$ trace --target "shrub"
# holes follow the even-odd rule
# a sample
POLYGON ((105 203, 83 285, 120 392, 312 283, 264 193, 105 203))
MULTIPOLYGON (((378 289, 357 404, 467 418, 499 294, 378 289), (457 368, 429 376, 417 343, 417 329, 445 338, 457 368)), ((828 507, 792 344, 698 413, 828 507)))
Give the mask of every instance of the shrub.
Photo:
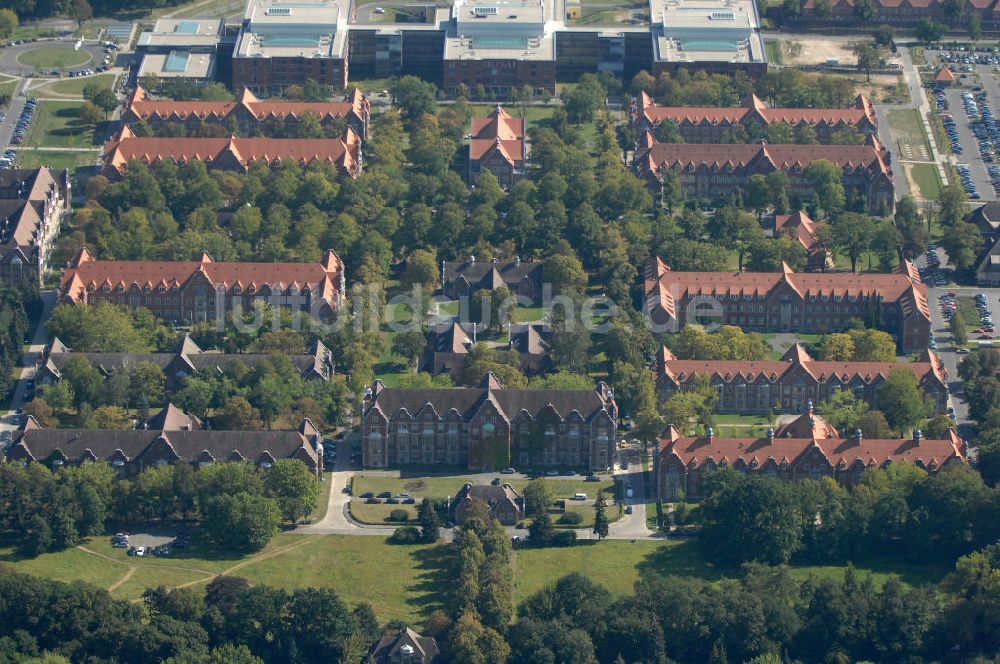
POLYGON ((388 542, 392 544, 415 544, 421 542, 420 532, 418 528, 411 526, 403 526, 395 530, 392 535, 388 538, 388 542))
POLYGON ((394 522, 407 522, 409 519, 409 513, 404 509, 392 509, 389 516, 386 520, 394 522))
POLYGON ((583 516, 576 512, 566 512, 560 516, 558 521, 560 524, 577 525, 583 522, 583 516))
POLYGON ((551 542, 551 546, 572 546, 577 541, 576 532, 572 530, 567 530, 565 531, 559 531, 554 533, 551 542))

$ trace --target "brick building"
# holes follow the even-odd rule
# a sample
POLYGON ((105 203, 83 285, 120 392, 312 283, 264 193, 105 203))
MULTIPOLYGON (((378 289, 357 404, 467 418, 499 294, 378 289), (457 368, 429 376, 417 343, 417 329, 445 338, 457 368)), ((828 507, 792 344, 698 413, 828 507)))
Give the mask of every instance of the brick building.
POLYGON ((877 134, 878 118, 873 105, 862 95, 858 96, 848 108, 841 109, 821 108, 771 108, 753 93, 742 99, 737 107, 670 107, 657 105, 647 93, 643 92, 633 100, 630 110, 632 128, 639 132, 652 130, 663 121, 671 121, 676 124, 686 143, 723 143, 727 130, 740 126, 750 129, 758 129, 779 123, 786 123, 794 129, 809 127, 815 130, 817 138, 821 143, 829 142, 831 135, 838 130, 852 128, 864 135, 877 134))
POLYGON ((491 261, 477 261, 475 256, 470 256, 466 261, 442 261, 442 292, 445 297, 455 299, 471 295, 480 290, 492 291, 505 286, 514 296, 522 296, 534 301, 542 296, 543 276, 543 263, 522 261, 518 258, 502 264, 499 260, 491 261))
POLYGON ((948 398, 947 369, 934 351, 926 350, 919 362, 848 362, 815 360, 797 343, 779 360, 740 361, 736 360, 678 360, 665 345, 656 356, 655 368, 659 394, 665 399, 679 391, 691 388, 696 378, 706 377, 719 396, 717 412, 766 414, 772 412, 800 412, 810 404, 825 402, 840 390, 850 390, 873 409, 879 408, 878 391, 892 370, 911 370, 916 376, 923 391, 933 400, 936 413, 945 413, 948 398))
MULTIPOLYGON (((933 440, 924 438, 918 429, 911 439, 865 439, 858 430, 849 437, 786 437, 771 429, 763 438, 719 438, 709 429, 704 436, 682 436, 675 427, 669 426, 659 438, 654 465, 658 496, 662 500, 672 501, 681 498, 696 500, 701 497, 704 472, 723 467, 730 467, 744 474, 778 478, 789 481, 830 477, 843 485, 855 485, 867 468, 882 468, 894 463, 909 463, 933 473, 952 463, 967 463, 965 443, 951 430, 945 439, 933 440)), ((821 425, 814 428, 834 433, 821 425)))
POLYGON ((513 464, 519 467, 603 470, 613 465, 617 408, 609 388, 601 382, 595 390, 548 390, 506 389, 489 373, 479 388, 420 389, 385 388, 378 380, 365 400, 361 430, 365 466, 375 468, 413 464, 437 464, 462 465, 477 471, 499 470, 513 464))
POLYGON ((505 526, 513 526, 524 519, 525 514, 524 499, 508 482, 501 485, 474 485, 466 482, 450 502, 448 507, 451 520, 456 524, 463 525, 470 517, 473 512, 472 503, 478 501, 485 505, 489 511, 491 517, 496 519, 505 526))
POLYGON ((930 311, 924 286, 915 267, 907 260, 897 273, 887 274, 842 272, 830 273, 795 273, 786 264, 783 271, 774 273, 738 272, 673 272, 660 258, 654 258, 647 268, 644 283, 645 311, 654 325, 678 329, 700 317, 719 323, 738 326, 747 331, 819 333, 843 329, 851 319, 858 319, 893 334, 900 353, 921 352, 926 349, 931 325, 930 311))
POLYGON ((457 0, 453 5, 445 41, 443 60, 443 88, 452 93, 461 83, 475 90, 480 84, 489 92, 503 95, 526 86, 538 94, 554 94, 556 81, 556 52, 552 27, 565 18, 556 16, 557 3, 545 0, 532 0, 516 3, 499 3, 476 0, 457 0))
POLYGON ((470 185, 474 185, 483 171, 488 170, 496 177, 503 188, 509 189, 526 175, 526 149, 524 120, 511 117, 499 104, 486 118, 473 118, 470 136, 468 174, 467 180, 470 185))
MULTIPOLYGON (((429 335, 427 348, 421 363, 423 369, 433 374, 454 373, 460 370, 469 351, 475 342, 476 332, 474 327, 454 321, 449 325, 440 327, 429 335)), ((517 351, 519 359, 519 368, 527 375, 537 374, 550 367, 548 331, 539 324, 530 324, 508 325, 508 342, 505 347, 497 344, 496 348, 517 351)))
MULTIPOLYGON (((36 378, 39 384, 51 384, 61 380, 64 366, 75 358, 84 358, 105 375, 127 370, 139 363, 152 363, 162 370, 166 378, 166 386, 171 389, 178 389, 186 378, 200 370, 208 369, 223 376, 238 365, 253 370, 274 357, 269 353, 225 353, 204 351, 186 334, 173 352, 127 353, 76 352, 69 349, 57 338, 53 338, 37 371, 36 378)), ((328 381, 334 372, 334 363, 331 352, 321 341, 315 340, 310 353, 287 355, 288 359, 299 371, 302 378, 328 381)))
POLYGON ((62 216, 69 207, 71 200, 71 186, 68 170, 56 171, 44 166, 34 169, 0 169, 0 282, 15 286, 30 283, 40 285, 49 267, 51 249, 59 230, 62 216))
POLYGON ((235 92, 247 88, 255 92, 270 93, 278 92, 291 85, 302 85, 307 79, 338 88, 345 87, 348 79, 346 11, 337 0, 316 0, 312 2, 284 2, 280 0, 249 0, 232 57, 232 84, 235 92))
POLYGON ((235 136, 216 138, 137 137, 127 125, 123 125, 117 137, 106 143, 103 170, 105 175, 113 179, 119 177, 134 159, 149 165, 168 160, 183 164, 194 159, 204 161, 207 168, 242 172, 246 172, 254 163, 263 162, 274 168, 288 162, 305 165, 319 161, 333 165, 341 178, 357 178, 361 171, 361 137, 347 126, 341 139, 262 138, 243 138, 235 136))
POLYGON ((807 260, 806 271, 823 271, 834 267, 832 253, 817 240, 817 224, 802 210, 786 215, 775 215, 774 222, 774 236, 788 235, 800 244, 806 252, 807 260))
POLYGON ((81 304, 108 302, 133 308, 144 307, 165 321, 209 321, 226 315, 235 307, 252 310, 255 301, 264 301, 272 306, 308 312, 317 317, 326 317, 341 305, 345 288, 343 262, 329 249, 319 263, 233 263, 215 262, 205 253, 200 261, 98 261, 84 248, 63 273, 59 295, 60 301, 81 304))
MULTIPOLYGON (((841 25, 853 23, 862 23, 870 25, 887 24, 896 26, 903 25, 912 25, 924 19, 950 24, 954 22, 954 13, 950 12, 947 0, 873 0, 872 5, 874 16, 864 22, 854 14, 854 0, 829 0, 830 11, 819 16, 816 15, 817 0, 805 0, 802 5, 801 17, 804 22, 841 25)), ((961 0, 959 4, 959 13, 963 18, 975 14, 979 14, 984 29, 994 29, 1000 26, 1000 4, 995 0, 961 0)))
POLYGON ((806 168, 814 161, 827 160, 842 169, 842 182, 848 199, 860 199, 868 210, 876 214, 894 210, 894 185, 889 153, 874 135, 868 135, 864 145, 805 145, 757 143, 751 144, 675 144, 658 142, 646 131, 637 143, 634 162, 636 173, 645 180, 653 194, 659 194, 666 171, 676 172, 687 198, 717 202, 725 200, 746 187, 750 176, 780 171, 789 175, 790 185, 789 196, 800 201, 809 201, 815 193, 813 185, 805 175, 806 168))
MULTIPOLYGON (((298 430, 280 431, 234 431, 191 429, 158 429, 112 430, 86 429, 43 429, 30 417, 22 430, 16 435, 7 455, 7 462, 38 462, 54 468, 100 461, 108 462, 124 475, 133 477, 147 468, 183 462, 199 467, 217 462, 246 462, 268 469, 279 459, 298 459, 317 475, 322 474, 322 436, 308 419, 303 421, 298 430)), ((176 419, 175 415, 158 421, 166 423, 176 419)))
POLYGON ((220 125, 237 131, 240 136, 247 137, 261 132, 270 122, 279 121, 292 130, 306 114, 311 114, 324 126, 343 120, 362 140, 367 136, 370 102, 359 89, 355 88, 342 102, 298 102, 279 100, 261 100, 245 88, 236 101, 176 101, 168 99, 153 100, 141 86, 137 86, 126 102, 122 117, 123 123, 133 125, 144 120, 155 131, 169 124, 183 125, 188 131, 195 131, 204 124, 220 125))

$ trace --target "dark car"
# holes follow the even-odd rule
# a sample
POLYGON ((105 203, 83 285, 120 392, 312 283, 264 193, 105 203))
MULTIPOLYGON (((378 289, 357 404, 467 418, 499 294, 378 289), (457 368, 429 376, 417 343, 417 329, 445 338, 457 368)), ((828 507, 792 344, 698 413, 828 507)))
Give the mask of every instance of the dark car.
POLYGON ((416 503, 416 499, 412 497, 409 497, 402 500, 402 504, 414 504, 416 503))
POLYGON ((374 493, 369 491, 370 492, 365 492, 360 495, 359 497, 365 499, 374 497, 374 493))

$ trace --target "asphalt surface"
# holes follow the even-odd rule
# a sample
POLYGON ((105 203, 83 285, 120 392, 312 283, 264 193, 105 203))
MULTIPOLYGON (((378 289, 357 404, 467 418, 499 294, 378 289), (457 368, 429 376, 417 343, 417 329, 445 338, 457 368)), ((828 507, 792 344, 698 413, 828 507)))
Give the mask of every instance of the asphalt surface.
MULTIPOLYGON (((71 37, 63 37, 63 38, 30 42, 14 46, 10 46, 0 49, 0 71, 13 76, 28 77, 42 72, 32 67, 22 64, 18 59, 20 55, 32 50, 48 47, 73 48, 77 41, 71 37)), ((95 69, 103 61, 105 54, 100 43, 89 41, 83 44, 80 50, 89 54, 90 58, 88 62, 73 67, 65 68, 64 72, 81 71, 88 68, 95 69)))
POLYGON ((6 447, 9 436, 19 427, 13 420, 14 411, 22 408, 28 399, 28 380, 33 380, 36 372, 36 362, 41 358, 49 338, 45 325, 50 316, 56 300, 56 291, 44 291, 42 295, 43 303, 43 310, 27 351, 22 356, 20 364, 21 370, 19 378, 15 385, 9 407, 9 411, 0 411, 0 447, 6 447))
POLYGON ((5 118, 0 125, 0 153, 8 147, 13 134, 14 128, 25 105, 26 98, 21 94, 27 84, 30 86, 31 79, 26 79, 18 82, 13 96, 5 111, 5 118))
MULTIPOLYGON (((952 88, 945 91, 945 95, 948 102, 948 112, 952 115, 955 121, 964 153, 953 157, 958 164, 968 164, 971 176, 983 202, 996 200, 996 195, 992 186, 987 167, 980 154, 978 146, 978 141, 972 132, 969 117, 966 113, 963 101, 963 89, 952 88)), ((989 103, 992 111, 997 108, 997 102, 1000 98, 989 98, 989 103)))

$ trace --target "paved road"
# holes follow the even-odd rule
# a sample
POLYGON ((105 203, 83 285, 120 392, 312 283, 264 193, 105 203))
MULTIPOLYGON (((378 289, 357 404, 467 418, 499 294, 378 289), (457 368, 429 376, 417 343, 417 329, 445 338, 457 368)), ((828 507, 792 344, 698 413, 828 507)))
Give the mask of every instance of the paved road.
POLYGON ((8 147, 13 134, 14 128, 24 107, 26 100, 21 94, 26 85, 30 85, 31 79, 27 79, 18 81, 14 94, 5 111, 5 119, 0 125, 0 152, 8 147))
MULTIPOLYGON (((43 40, 7 47, 0 50, 0 71, 13 76, 24 77, 31 76, 37 72, 34 68, 23 64, 18 60, 19 56, 28 51, 45 47, 64 47, 73 48, 77 40, 71 37, 63 37, 55 40, 43 40)), ((84 43, 80 50, 84 51, 90 55, 88 62, 72 67, 67 68, 63 71, 77 71, 87 68, 94 68, 101 63, 105 55, 101 44, 92 40, 84 43)))
POLYGON ((12 432, 18 428, 12 421, 13 411, 23 407, 27 399, 27 381, 34 378, 36 370, 36 360, 40 358, 48 341, 48 335, 44 323, 50 316, 56 300, 56 292, 51 290, 42 292, 43 309, 38 325, 33 334, 31 342, 26 352, 22 355, 20 366, 22 367, 19 379, 15 384, 13 395, 9 404, 10 410, 5 412, 0 417, 0 436, 6 439, 6 432, 12 432))

